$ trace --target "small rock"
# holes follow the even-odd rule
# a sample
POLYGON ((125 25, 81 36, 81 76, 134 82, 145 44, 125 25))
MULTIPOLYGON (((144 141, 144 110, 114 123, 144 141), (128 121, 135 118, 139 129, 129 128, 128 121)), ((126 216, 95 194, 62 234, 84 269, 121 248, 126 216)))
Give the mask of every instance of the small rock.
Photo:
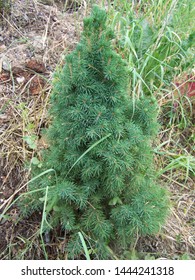
POLYGON ((16 79, 19 84, 20 84, 24 83, 25 79, 25 77, 17 77, 16 79))
POLYGON ((2 62, 2 69, 6 71, 10 71, 11 70, 11 66, 10 62, 6 59, 5 58, 2 62))
POLYGON ((6 46, 3 44, 1 45, 0 46, 0 52, 4 52, 6 50, 6 46))
POLYGON ((33 45, 35 49, 38 49, 43 50, 44 48, 44 38, 41 36, 35 36, 33 39, 33 45))

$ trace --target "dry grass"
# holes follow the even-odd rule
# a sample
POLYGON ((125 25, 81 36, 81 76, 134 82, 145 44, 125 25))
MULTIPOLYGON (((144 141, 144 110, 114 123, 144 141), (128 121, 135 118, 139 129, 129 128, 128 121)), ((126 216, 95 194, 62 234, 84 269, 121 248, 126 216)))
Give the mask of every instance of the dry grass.
MULTIPOLYGON (((65 54, 72 50, 78 41, 82 27, 82 18, 89 13, 89 7, 85 1, 81 1, 81 6, 76 13, 70 13, 71 10, 61 13, 58 5, 46 6, 38 1, 27 1, 17 0, 12 7, 11 14, 7 17, 3 15, 3 23, 0 27, 4 38, 0 43, 0 150, 0 207, 1 211, 12 205, 0 222, 0 259, 38 259, 43 258, 43 249, 40 244, 39 237, 39 232, 41 213, 25 220, 20 220, 18 209, 13 202, 26 189, 29 176, 29 163, 34 156, 39 157, 40 149, 44 147, 45 143, 41 136, 41 129, 48 126, 49 119, 47 113, 51 88, 52 75, 56 67, 63 65, 63 58, 65 54), (35 58, 42 62, 46 67, 45 73, 37 73, 46 81, 40 91, 33 96, 30 86, 31 78, 20 84, 16 78, 22 78, 24 74, 15 77, 13 69, 19 67, 26 71, 25 62, 35 58), (28 143, 24 140, 26 136, 30 138, 37 136, 34 140, 34 149, 30 148, 28 143), (9 71, 2 68, 10 67, 9 71)), ((186 255, 195 260, 195 226, 194 222, 195 208, 194 204, 195 192, 194 176, 190 172, 186 178, 186 168, 178 165, 176 169, 168 170, 161 175, 162 182, 170 191, 172 205, 171 214, 161 233, 157 236, 153 237, 142 238, 137 241, 136 249, 142 253, 141 257, 149 256, 162 257, 173 259, 181 258, 186 255)), ((174 104, 173 97, 170 92, 158 98, 161 106, 160 120, 163 125, 156 144, 159 148, 155 158, 156 164, 162 169, 175 159, 174 154, 187 156, 193 153, 194 133, 193 123, 194 119, 194 112, 187 114, 193 106, 192 101, 181 103, 186 114, 178 108, 171 122, 167 125, 170 120, 166 115, 168 104, 174 104), (191 120, 183 130, 178 127, 178 120, 185 116, 186 120, 191 120)), ((66 236, 63 237, 61 232, 57 229, 50 238, 51 242, 47 247, 49 258, 66 259, 64 248, 66 236)))
MULTIPOLYGON (((45 143, 40 134, 42 128, 47 126, 49 119, 47 113, 53 73, 57 65, 63 64, 63 56, 74 48, 80 34, 82 13, 74 15, 68 13, 60 13, 57 6, 46 6, 36 1, 15 1, 12 7, 11 15, 7 17, 3 15, 3 25, 0 27, 4 33, 3 42, 0 46, 0 76, 1 80, 0 85, 0 102, 1 106, 0 111, 0 164, 1 168, 0 173, 0 197, 1 199, 0 210, 7 214, 1 221, 0 233, 1 232, 0 244, 1 258, 20 258, 24 255, 28 258, 33 258, 34 253, 33 249, 36 242, 40 245, 37 230, 39 226, 40 218, 38 217, 33 220, 20 221, 18 210, 14 203, 12 204, 19 194, 25 191, 29 176, 29 163, 36 153, 38 158, 40 149, 44 147, 45 143), (28 72, 25 66, 27 62, 32 61, 34 58, 46 67, 44 73, 31 73, 30 77, 26 75, 28 72), (44 86, 39 87, 39 83, 32 85, 34 77, 40 77, 44 79, 44 86), (34 147, 29 146, 29 142, 25 141, 25 137, 33 141, 34 147), (11 206, 10 211, 4 211, 11 206)), ((41 253, 34 257, 39 258, 41 253)))

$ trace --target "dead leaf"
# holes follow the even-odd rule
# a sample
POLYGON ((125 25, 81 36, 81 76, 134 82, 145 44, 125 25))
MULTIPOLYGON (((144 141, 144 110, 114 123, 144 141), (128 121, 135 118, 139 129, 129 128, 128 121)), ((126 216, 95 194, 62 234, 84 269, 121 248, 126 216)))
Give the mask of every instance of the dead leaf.
POLYGON ((41 137, 38 141, 38 145, 39 149, 43 149, 44 147, 44 149, 49 147, 48 139, 47 139, 45 135, 41 137))
POLYGON ((25 65, 25 67, 34 71, 38 73, 44 73, 46 70, 44 63, 34 59, 32 59, 28 61, 25 65))
POLYGON ((45 84, 45 83, 44 79, 39 76, 35 75, 32 79, 30 83, 29 89, 32 95, 38 95, 42 90, 45 84))
MULTIPOLYGON (((188 75, 184 77, 183 80, 179 81, 181 80, 175 82, 175 84, 180 93, 180 94, 185 95, 189 97, 195 96, 195 76, 193 75, 188 75)), ((176 89, 174 92, 175 97, 176 96, 178 96, 178 92, 176 89)))
POLYGON ((10 75, 11 74, 7 73, 4 72, 0 74, 0 82, 4 82, 9 81, 10 77, 10 75))

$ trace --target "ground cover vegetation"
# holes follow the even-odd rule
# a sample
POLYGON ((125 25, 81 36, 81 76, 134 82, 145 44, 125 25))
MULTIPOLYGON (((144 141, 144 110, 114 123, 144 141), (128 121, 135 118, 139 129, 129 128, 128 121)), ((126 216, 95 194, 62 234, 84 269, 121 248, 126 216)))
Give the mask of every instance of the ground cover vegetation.
MULTIPOLYGON (((2 227, 13 222, 12 212, 15 208, 18 215, 16 226, 32 221, 31 233, 26 238, 24 233, 11 239, 1 255, 5 258, 50 258, 54 251, 57 258, 71 258, 104 259, 109 258, 130 259, 166 257, 187 259, 193 258, 194 238, 194 153, 194 102, 193 79, 194 50, 193 11, 192 1, 134 1, 130 2, 128 1, 100 1, 98 6, 106 7, 107 12, 97 9, 93 10, 91 18, 85 19, 83 28, 78 27, 78 12, 84 8, 85 14, 89 14, 94 1, 65 4, 64 10, 72 13, 78 32, 78 38, 73 52, 65 56, 65 67, 63 61, 59 63, 59 53, 56 58, 57 71, 51 77, 53 84, 48 94, 37 99, 22 98, 23 103, 17 104, 18 120, 22 120, 22 128, 17 126, 16 135, 22 131, 23 151, 18 153, 22 162, 20 168, 25 165, 27 169, 22 186, 3 203, 2 227), (33 112, 37 112, 41 119, 31 123, 33 112), (168 208, 167 189, 171 200, 171 209, 167 217, 168 208), (16 195, 28 185, 27 191, 18 196, 16 195), (18 200, 23 205, 20 211, 16 207, 18 200), (40 129, 43 124, 48 128, 40 134, 40 129), (40 101, 44 110, 36 110, 40 101), (40 139, 46 148, 40 149, 40 139), (40 250, 35 254, 35 245, 40 250), (26 108, 27 103, 35 105, 26 108), (12 240, 19 240, 20 246, 12 240), (166 226, 161 227, 165 221, 167 216, 166 226), (153 159, 158 167, 154 168, 153 159), (45 115, 48 106, 49 115, 45 115)), ((3 114, 7 107, 6 103, 2 109, 3 114)), ((15 86, 13 71, 11 80, 15 86)), ((7 157, 6 169, 10 162, 7 157)), ((12 100, 8 101, 16 108, 12 100)), ((5 142, 7 133, 3 133, 5 142)), ((6 16, 4 11, 3 20, 6 16)))

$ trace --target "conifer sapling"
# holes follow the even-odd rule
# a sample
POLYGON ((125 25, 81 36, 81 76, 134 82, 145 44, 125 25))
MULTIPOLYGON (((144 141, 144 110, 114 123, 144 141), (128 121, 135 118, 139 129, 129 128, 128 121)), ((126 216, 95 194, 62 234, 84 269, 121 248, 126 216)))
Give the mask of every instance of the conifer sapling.
POLYGON ((68 258, 79 258, 84 251, 77 232, 82 232, 88 244, 94 248, 93 258, 107 259, 111 257, 109 247, 124 249, 130 244, 135 236, 157 233, 167 214, 167 196, 165 190, 155 183, 155 175, 151 145, 152 139, 156 136, 158 127, 156 119, 157 111, 157 104, 153 97, 147 97, 134 101, 128 91, 128 73, 126 63, 112 48, 112 41, 114 34, 106 25, 106 12, 95 6, 92 11, 92 15, 84 20, 84 29, 81 39, 76 48, 72 53, 66 56, 65 66, 55 74, 50 113, 53 121, 45 133, 50 147, 42 152, 42 167, 32 167, 32 177, 42 173, 44 174, 29 185, 29 190, 22 202, 21 210, 25 214, 30 214, 36 210, 43 209, 43 204, 46 199, 46 221, 43 229, 47 231, 59 226, 70 234, 66 246, 68 253, 68 258), (48 191, 46 198, 45 193, 46 187, 48 191))

